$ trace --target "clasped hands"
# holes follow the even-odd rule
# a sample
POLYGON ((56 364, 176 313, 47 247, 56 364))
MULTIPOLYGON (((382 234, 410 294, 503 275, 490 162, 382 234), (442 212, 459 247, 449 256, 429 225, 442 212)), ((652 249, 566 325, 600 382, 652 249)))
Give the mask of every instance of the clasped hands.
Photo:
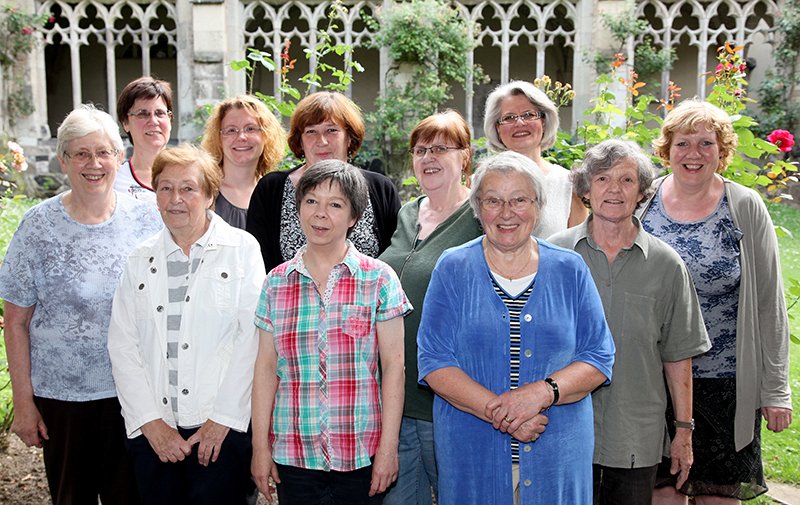
POLYGON ((173 428, 161 419, 157 419, 147 423, 141 427, 142 432, 161 461, 165 463, 182 461, 191 454, 193 445, 198 444, 198 460, 203 467, 218 460, 222 444, 230 429, 229 427, 219 424, 209 419, 192 435, 186 441, 180 434, 177 429, 173 428))
POLYGON ((545 431, 549 418, 543 413, 551 404, 551 392, 543 381, 538 381, 501 394, 495 397, 486 404, 484 413, 487 419, 490 419, 494 428, 509 434, 516 439, 525 443, 535 441, 545 431))

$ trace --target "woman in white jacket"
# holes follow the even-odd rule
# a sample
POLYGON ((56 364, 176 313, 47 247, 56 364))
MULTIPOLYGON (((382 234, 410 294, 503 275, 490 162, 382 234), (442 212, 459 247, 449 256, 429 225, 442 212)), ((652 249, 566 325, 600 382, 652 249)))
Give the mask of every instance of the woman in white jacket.
POLYGON ((197 148, 186 145, 162 151, 153 164, 153 178, 159 209, 167 229, 138 246, 131 255, 122 281, 115 295, 108 340, 112 369, 125 420, 128 442, 143 503, 154 504, 190 503, 195 504, 254 503, 255 489, 249 474, 251 447, 249 429, 252 376, 258 344, 253 315, 265 273, 258 243, 250 234, 231 227, 210 210, 219 190, 221 173, 211 156, 197 148))

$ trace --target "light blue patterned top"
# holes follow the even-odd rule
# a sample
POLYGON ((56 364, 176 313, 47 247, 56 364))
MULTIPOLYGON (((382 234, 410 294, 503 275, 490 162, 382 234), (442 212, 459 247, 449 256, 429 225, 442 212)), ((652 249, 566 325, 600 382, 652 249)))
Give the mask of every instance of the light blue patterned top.
POLYGON ((744 234, 733 224, 726 195, 722 197, 715 211, 703 219, 691 222, 676 221, 665 213, 659 188, 647 213, 641 221, 645 230, 669 244, 683 259, 694 282, 708 335, 712 346, 708 352, 694 357, 692 361, 693 376, 699 378, 734 378, 736 371, 736 328, 741 272, 739 242, 744 234))
POLYGON ((128 255, 139 242, 159 231, 164 225, 154 205, 133 199, 121 193, 116 193, 117 203, 113 216, 104 223, 91 225, 81 224, 70 217, 62 203, 62 194, 34 206, 26 213, 12 239, 0 271, 0 298, 22 307, 35 306, 30 327, 31 376, 34 395, 64 401, 89 401, 116 396, 107 347, 107 336, 113 296, 124 269, 128 255))

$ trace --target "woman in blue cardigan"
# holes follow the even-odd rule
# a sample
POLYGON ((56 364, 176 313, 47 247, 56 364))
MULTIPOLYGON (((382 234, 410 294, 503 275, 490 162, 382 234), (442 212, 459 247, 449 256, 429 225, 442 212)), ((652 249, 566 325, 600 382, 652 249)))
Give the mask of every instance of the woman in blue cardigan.
POLYGON ((610 379, 615 348, 591 274, 579 255, 530 236, 545 203, 538 170, 530 159, 511 151, 486 159, 474 178, 470 202, 485 231, 485 235, 444 253, 434 271, 425 299, 418 339, 419 379, 434 390, 434 437, 439 476, 439 504, 580 504, 592 502, 593 413, 589 392, 610 379))

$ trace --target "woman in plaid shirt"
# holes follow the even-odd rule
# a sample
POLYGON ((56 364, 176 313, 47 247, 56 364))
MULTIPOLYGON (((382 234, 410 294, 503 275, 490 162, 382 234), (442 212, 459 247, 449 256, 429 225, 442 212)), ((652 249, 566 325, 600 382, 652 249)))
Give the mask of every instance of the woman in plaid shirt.
POLYGON ((404 394, 403 316, 412 309, 393 270, 383 262, 359 253, 347 239, 367 204, 368 194, 366 182, 358 169, 340 160, 326 160, 313 165, 300 179, 296 193, 301 223, 307 242, 291 260, 271 270, 265 282, 254 318, 261 334, 253 390, 253 446, 252 472, 260 491, 269 496, 269 476, 275 480, 281 505, 318 503, 349 504, 380 504, 384 490, 396 479, 398 468, 398 441, 404 394))

